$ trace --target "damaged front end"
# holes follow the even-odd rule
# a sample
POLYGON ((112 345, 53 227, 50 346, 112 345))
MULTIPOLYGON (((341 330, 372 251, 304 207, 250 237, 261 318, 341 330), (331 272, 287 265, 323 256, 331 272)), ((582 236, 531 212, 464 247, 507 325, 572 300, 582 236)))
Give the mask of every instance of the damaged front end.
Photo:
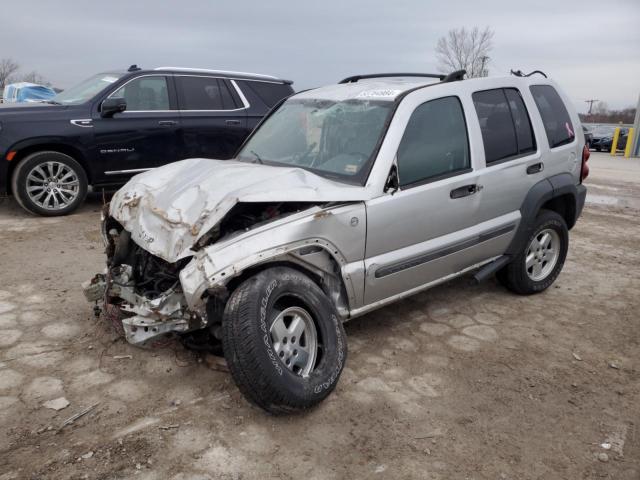
POLYGON ((206 317, 203 312, 188 310, 178 276, 181 269, 190 261, 187 257, 172 264, 151 254, 132 241, 131 234, 109 215, 105 208, 102 224, 102 231, 107 257, 107 267, 104 273, 99 274, 83 284, 83 290, 87 299, 91 302, 103 302, 106 316, 112 320, 116 329, 121 330, 129 343, 143 347, 152 347, 164 342, 169 334, 182 333, 200 329, 206 326, 206 317))

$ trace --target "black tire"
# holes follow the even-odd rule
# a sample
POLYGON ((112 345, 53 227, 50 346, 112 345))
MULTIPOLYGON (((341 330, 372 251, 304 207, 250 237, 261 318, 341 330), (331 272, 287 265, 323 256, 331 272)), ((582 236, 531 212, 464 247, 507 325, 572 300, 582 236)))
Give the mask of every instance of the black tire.
POLYGON ((307 276, 296 270, 284 267, 273 267, 258 273, 238 286, 227 302, 223 319, 223 351, 233 378, 240 390, 250 402, 273 414, 291 413, 306 410, 318 404, 332 392, 339 378, 346 360, 347 353, 346 334, 331 302, 320 288, 307 276), (318 354, 313 368, 305 378, 290 370, 276 353, 269 330, 281 310, 294 306, 305 308, 312 318, 317 332, 318 354))
POLYGON ((86 173, 81 165, 73 158, 65 154, 54 151, 40 151, 29 155, 21 161, 13 172, 12 181, 12 191, 16 200, 21 207, 31 213, 44 216, 60 216, 69 214, 78 208, 84 201, 86 197, 88 189, 88 182, 86 173), (49 162, 56 162, 64 165, 74 173, 78 181, 76 197, 67 204, 58 208, 45 208, 34 201, 27 193, 28 175, 35 168, 39 166, 44 166, 49 162))
POLYGON ((522 249, 508 265, 498 272, 497 277, 500 282, 512 292, 523 295, 527 295, 541 292, 548 288, 556 280, 562 269, 567 255, 569 238, 566 222, 558 213, 548 210, 541 210, 537 217, 531 232, 522 249), (542 231, 550 229, 557 233, 560 245, 557 259, 554 267, 542 278, 538 280, 532 279, 526 267, 526 257, 529 247, 542 231))

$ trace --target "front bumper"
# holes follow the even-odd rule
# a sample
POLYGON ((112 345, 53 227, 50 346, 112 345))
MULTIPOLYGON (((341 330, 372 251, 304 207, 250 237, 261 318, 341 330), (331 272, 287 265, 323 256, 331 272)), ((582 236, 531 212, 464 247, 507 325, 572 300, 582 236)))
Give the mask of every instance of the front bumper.
POLYGON ((189 309, 178 278, 172 276, 180 266, 168 264, 144 251, 132 242, 127 232, 123 230, 118 231, 117 226, 107 215, 103 221, 102 231, 108 258, 108 268, 81 285, 86 298, 89 302, 103 305, 103 309, 115 325, 116 329, 122 330, 127 341, 134 345, 142 347, 152 347, 164 342, 169 337, 206 327, 206 314, 189 309))

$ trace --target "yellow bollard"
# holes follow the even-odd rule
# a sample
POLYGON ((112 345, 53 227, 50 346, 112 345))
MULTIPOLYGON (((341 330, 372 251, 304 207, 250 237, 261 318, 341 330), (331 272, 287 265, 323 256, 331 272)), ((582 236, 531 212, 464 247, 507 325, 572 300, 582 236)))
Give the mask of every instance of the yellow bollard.
POLYGON ((631 152, 634 136, 634 129, 635 128, 631 127, 628 132, 628 134, 624 155, 625 158, 629 158, 631 154, 631 152))
POLYGON ((617 151, 617 145, 620 133, 620 127, 616 127, 614 133, 612 141, 611 150, 611 152, 610 152, 612 156, 615 156, 617 151))

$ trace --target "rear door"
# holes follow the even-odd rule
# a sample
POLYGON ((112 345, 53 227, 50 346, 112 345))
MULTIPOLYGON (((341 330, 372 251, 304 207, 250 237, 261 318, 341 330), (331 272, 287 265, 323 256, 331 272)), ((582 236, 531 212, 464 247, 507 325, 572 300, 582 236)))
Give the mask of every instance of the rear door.
POLYGON ((519 219, 519 210, 530 188, 545 177, 547 165, 542 161, 542 154, 537 144, 528 110, 522 94, 518 89, 509 87, 478 91, 471 94, 476 115, 473 120, 479 123, 483 143, 484 159, 484 167, 481 172, 482 200, 477 213, 478 222, 502 216, 515 214, 519 219))
POLYGON ((107 181, 119 182, 134 174, 178 160, 178 146, 177 133, 179 125, 179 116, 171 77, 166 75, 150 74, 132 78, 108 96, 114 98, 124 98, 127 103, 127 110, 110 118, 102 118, 98 111, 93 118, 94 131, 98 161, 107 181))
POLYGON ((233 80, 234 84, 241 92, 248 105, 247 113, 248 129, 253 130, 264 116, 276 105, 283 99, 294 93, 292 86, 288 83, 276 82, 264 80, 233 80))
POLYGON ((246 108, 242 100, 230 82, 226 79, 203 75, 175 75, 176 86, 181 119, 181 158, 192 158, 197 157, 219 159, 227 159, 233 156, 248 134, 246 108))

